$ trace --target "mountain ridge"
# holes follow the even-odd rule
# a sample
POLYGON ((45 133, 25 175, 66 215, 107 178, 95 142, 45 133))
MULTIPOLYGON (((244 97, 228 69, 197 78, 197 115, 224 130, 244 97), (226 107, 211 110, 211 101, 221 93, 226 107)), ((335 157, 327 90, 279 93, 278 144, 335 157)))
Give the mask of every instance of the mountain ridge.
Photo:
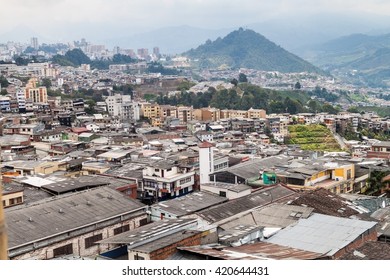
POLYGON ((240 28, 230 33, 223 38, 220 37, 213 41, 208 40, 203 44, 184 53, 183 55, 198 61, 197 65, 201 68, 216 68, 220 67, 243 68, 248 68, 267 71, 292 72, 312 72, 324 74, 325 72, 296 55, 289 52, 260 34, 252 30, 240 28))

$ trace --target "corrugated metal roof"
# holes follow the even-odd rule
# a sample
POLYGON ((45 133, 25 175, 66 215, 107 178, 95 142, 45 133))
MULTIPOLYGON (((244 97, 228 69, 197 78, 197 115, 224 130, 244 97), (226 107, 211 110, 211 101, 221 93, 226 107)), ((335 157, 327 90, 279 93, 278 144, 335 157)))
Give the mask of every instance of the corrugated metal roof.
POLYGON ((15 209, 9 208, 5 210, 5 215, 7 226, 9 245, 11 249, 26 243, 31 243, 43 238, 63 232, 71 231, 76 228, 80 227, 119 215, 146 206, 139 202, 128 198, 116 191, 106 187, 102 187, 96 189, 49 198, 20 208, 15 209))
POLYGON ((249 195, 239 198, 230 201, 220 205, 215 206, 205 210, 198 213, 198 215, 207 221, 213 223, 229 218, 233 216, 242 212, 247 211, 254 208, 264 206, 279 199, 287 197, 296 193, 294 191, 281 185, 277 185, 256 191, 249 195))
POLYGON ((322 254, 292 248, 280 245, 262 242, 256 242, 258 243, 248 244, 236 247, 226 247, 218 245, 208 245, 189 247, 179 247, 178 249, 181 251, 194 253, 219 259, 230 260, 264 260, 268 259, 281 260, 308 260, 321 258, 322 254))
POLYGON ((158 203, 151 206, 152 208, 161 209, 165 212, 171 213, 177 216, 182 216, 190 214, 227 201, 228 200, 226 197, 222 197, 211 193, 200 191, 199 192, 195 192, 188 194, 184 196, 158 203))
POLYGON ((288 227, 278 232, 267 241, 267 242, 318 253, 325 254, 328 256, 332 256, 340 250, 352 242, 366 231, 375 227, 376 222, 371 222, 342 218, 319 214, 313 214, 307 219, 300 219, 297 224, 288 227))
POLYGON ((154 240, 153 238, 160 236, 167 236, 167 233, 174 233, 189 227, 196 227, 197 223, 195 219, 174 219, 170 220, 166 219, 165 220, 154 222, 132 230, 114 236, 103 240, 97 243, 110 244, 136 244, 143 241, 154 240))
POLYGON ((260 209, 256 209, 246 215, 224 224, 219 226, 224 229, 228 229, 234 227, 238 225, 255 225, 267 227, 283 228, 296 223, 300 219, 309 217, 313 211, 313 208, 307 207, 290 205, 278 204, 272 204, 260 209))
POLYGON ((291 157, 281 155, 275 156, 259 159, 257 159, 238 164, 220 172, 228 172, 245 179, 254 177, 259 175, 259 171, 269 168, 272 168, 279 165, 285 165, 291 157))

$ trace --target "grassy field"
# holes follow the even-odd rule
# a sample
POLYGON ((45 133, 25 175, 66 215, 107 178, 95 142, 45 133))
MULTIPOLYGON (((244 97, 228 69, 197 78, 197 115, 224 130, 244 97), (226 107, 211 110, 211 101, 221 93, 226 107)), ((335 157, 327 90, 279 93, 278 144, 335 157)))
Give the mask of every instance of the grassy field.
POLYGON ((287 144, 293 144, 298 145, 304 150, 327 151, 342 151, 339 145, 333 136, 329 129, 321 125, 292 125, 288 127, 289 131, 289 136, 287 139, 287 144))

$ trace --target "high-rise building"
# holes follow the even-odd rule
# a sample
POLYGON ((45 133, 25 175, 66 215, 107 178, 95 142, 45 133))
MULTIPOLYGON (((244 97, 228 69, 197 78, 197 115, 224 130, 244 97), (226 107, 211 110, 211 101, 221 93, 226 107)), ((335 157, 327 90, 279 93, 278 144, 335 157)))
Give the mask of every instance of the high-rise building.
POLYGON ((137 49, 137 53, 139 57, 143 58, 147 58, 149 54, 148 51, 148 49, 144 48, 140 48, 142 49, 137 49))
POLYGON ((159 56, 160 54, 160 52, 159 47, 154 47, 153 49, 153 53, 155 56, 159 56))
POLYGON ((39 46, 38 42, 38 38, 34 37, 31 38, 31 42, 30 46, 36 50, 38 50, 39 46))

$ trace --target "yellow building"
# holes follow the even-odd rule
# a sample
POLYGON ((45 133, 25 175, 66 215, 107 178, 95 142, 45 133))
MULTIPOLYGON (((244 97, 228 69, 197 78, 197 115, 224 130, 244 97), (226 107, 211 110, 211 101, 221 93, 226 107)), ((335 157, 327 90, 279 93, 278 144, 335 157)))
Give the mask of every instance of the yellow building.
POLYGON ((212 108, 208 107, 210 108, 204 108, 193 110, 193 119, 200 121, 219 121, 221 117, 221 110, 216 108, 212 108))
POLYGON ((25 96, 26 100, 31 100, 31 102, 36 103, 46 103, 48 102, 48 98, 47 91, 46 87, 42 87, 44 86, 38 87, 36 86, 37 82, 35 78, 31 78, 33 79, 30 79, 25 89, 25 96))
POLYGON ((163 123, 161 119, 162 118, 152 118, 151 123, 152 126, 155 127, 161 127, 163 123))
POLYGON ((343 165, 339 164, 335 164, 334 167, 325 165, 321 167, 315 165, 291 169, 286 172, 277 173, 277 176, 280 181, 287 184, 291 188, 299 190, 308 190, 320 188, 323 188, 337 194, 344 193, 351 193, 353 190, 353 186, 355 175, 355 168, 354 164, 347 164, 343 165))
POLYGON ((250 118, 260 118, 265 119, 266 117, 266 111, 262 109, 256 109, 250 108, 247 112, 247 117, 250 118))
POLYGON ((141 115, 142 115, 146 118, 147 118, 151 119, 160 117, 161 112, 160 111, 160 106, 156 103, 150 104, 152 103, 145 103, 141 104, 141 115))

